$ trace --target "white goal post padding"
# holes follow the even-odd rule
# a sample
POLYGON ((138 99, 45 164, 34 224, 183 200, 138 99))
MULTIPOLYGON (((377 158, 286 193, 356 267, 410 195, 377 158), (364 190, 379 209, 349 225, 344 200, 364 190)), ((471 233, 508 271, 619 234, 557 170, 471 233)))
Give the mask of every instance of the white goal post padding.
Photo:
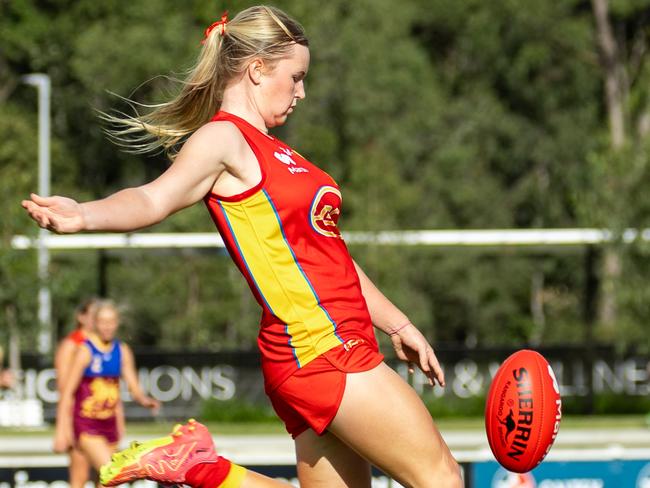
MULTIPOLYGON (((638 239, 645 241, 650 241, 650 229, 628 229, 620 234, 601 229, 491 229, 487 230, 422 230, 400 231, 355 231, 342 234, 348 244, 444 246, 550 246, 593 245, 619 240, 626 243, 630 243, 638 239)), ((43 236, 43 246, 52 250, 136 248, 217 248, 224 247, 224 243, 218 233, 155 233, 58 235, 47 233, 43 236)), ((39 238, 19 235, 12 238, 12 248, 19 249, 39 248, 39 238)))

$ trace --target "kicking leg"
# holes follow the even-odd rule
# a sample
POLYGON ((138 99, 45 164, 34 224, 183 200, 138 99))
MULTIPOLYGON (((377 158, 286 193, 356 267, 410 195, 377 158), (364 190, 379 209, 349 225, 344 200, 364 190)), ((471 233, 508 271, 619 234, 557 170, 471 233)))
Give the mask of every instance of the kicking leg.
POLYGON ((365 458, 405 486, 417 488, 436 487, 463 487, 459 467, 418 395, 399 375, 383 363, 372 370, 360 373, 348 373, 345 392, 337 414, 329 428, 331 432, 365 458))
POLYGON ((295 441, 297 460, 297 470, 301 488, 337 488, 341 487, 370 488, 371 482, 371 475, 369 463, 348 446, 335 436, 328 432, 319 437, 313 430, 308 429, 297 437, 295 441))
POLYGON ((100 483, 105 486, 113 486, 141 479, 148 479, 164 485, 187 484, 196 488, 286 488, 290 485, 248 470, 232 463, 228 460, 217 455, 211 436, 206 427, 191 419, 187 424, 176 426, 171 435, 165 437, 144 442, 133 442, 131 447, 112 456, 109 463, 100 468, 100 483))

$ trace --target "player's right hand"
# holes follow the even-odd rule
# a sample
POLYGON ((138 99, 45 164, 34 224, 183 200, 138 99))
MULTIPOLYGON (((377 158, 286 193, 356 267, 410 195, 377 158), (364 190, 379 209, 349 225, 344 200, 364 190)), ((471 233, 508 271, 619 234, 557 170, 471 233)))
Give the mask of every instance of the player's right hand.
POLYGON ((408 325, 390 336, 398 358, 408 364, 409 372, 413 373, 414 369, 413 365, 416 364, 428 378, 430 386, 434 386, 436 382, 442 387, 445 387, 445 380, 444 373, 435 354, 431 346, 423 335, 413 324, 409 323, 408 325))
POLYGON ((42 228, 58 233, 74 233, 84 229, 84 218, 81 205, 73 199, 59 196, 45 197, 32 193, 29 200, 24 200, 20 203, 27 211, 32 219, 42 228))
POLYGON ((53 448, 54 453, 65 453, 71 448, 72 444, 72 440, 68 436, 63 433, 57 432, 54 439, 53 448))

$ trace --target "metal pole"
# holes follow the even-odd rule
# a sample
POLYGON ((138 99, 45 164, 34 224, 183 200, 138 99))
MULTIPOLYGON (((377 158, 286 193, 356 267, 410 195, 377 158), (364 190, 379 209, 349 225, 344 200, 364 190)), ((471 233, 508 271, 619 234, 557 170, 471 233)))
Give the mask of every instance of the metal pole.
MULTIPOLYGON (((50 76, 43 74, 30 74, 22 77, 22 81, 27 84, 36 87, 38 92, 38 192, 40 196, 50 196, 50 97, 51 87, 50 76)), ((45 238, 49 232, 40 228, 39 233, 38 258, 38 276, 40 285, 38 296, 38 315, 40 327, 37 346, 40 354, 50 354, 52 347, 51 314, 51 296, 49 286, 49 250, 45 243, 45 238)))

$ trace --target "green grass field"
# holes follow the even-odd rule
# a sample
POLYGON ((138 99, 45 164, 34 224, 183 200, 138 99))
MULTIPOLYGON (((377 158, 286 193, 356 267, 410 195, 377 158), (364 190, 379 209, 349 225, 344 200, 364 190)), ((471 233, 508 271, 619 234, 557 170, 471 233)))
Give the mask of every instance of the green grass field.
MULTIPOLYGON (((647 428, 650 439, 650 426, 648 426, 646 417, 642 415, 622 415, 618 416, 565 416, 562 420, 562 429, 638 429, 647 428)), ((211 422, 205 423, 214 435, 237 435, 284 434, 285 430, 280 421, 263 423, 211 422)), ((479 417, 472 418, 444 418, 436 421, 441 431, 456 431, 461 430, 474 431, 483 430, 483 418, 479 417)), ((173 422, 159 421, 152 422, 129 422, 128 427, 128 434, 133 435, 143 434, 152 435, 165 433, 171 429, 173 422)), ((0 430, 0 436, 31 435, 49 435, 53 433, 53 426, 48 425, 44 427, 28 429, 4 428, 0 430)))

